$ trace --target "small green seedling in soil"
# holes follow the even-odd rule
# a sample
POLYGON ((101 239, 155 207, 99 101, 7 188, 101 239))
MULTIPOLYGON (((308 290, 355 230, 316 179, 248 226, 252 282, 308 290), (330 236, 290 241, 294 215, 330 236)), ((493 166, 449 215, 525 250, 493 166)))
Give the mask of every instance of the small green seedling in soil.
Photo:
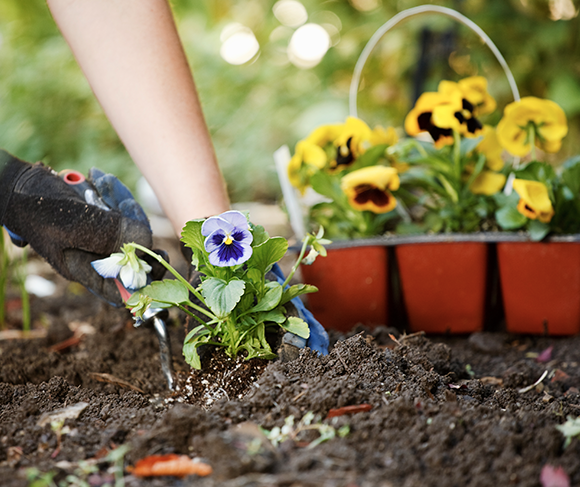
POLYGON ((0 229, 0 330, 4 329, 6 322, 5 310, 6 300, 6 290, 11 279, 15 282, 19 289, 21 297, 23 331, 30 331, 30 313, 29 296, 25 286, 26 276, 26 267, 27 257, 26 250, 23 251, 21 259, 11 259, 9 253, 4 230, 1 226, 0 229))
POLYGON ((53 480, 56 475, 56 472, 50 472, 44 473, 40 472, 37 468, 29 468, 25 470, 28 483, 28 487, 58 487, 56 483, 53 480))
POLYGON ((333 439, 337 434, 340 438, 347 436, 350 432, 350 428, 347 424, 337 430, 331 425, 320 423, 320 418, 313 424, 315 417, 314 413, 310 411, 306 413, 300 421, 295 425, 295 419, 293 415, 288 416, 285 420, 285 425, 281 427, 275 427, 271 430, 262 429, 266 436, 275 447, 287 440, 291 440, 296 441, 300 433, 310 430, 314 430, 319 433, 319 437, 308 444, 307 449, 311 449, 324 442, 333 439))
POLYGON ((573 438, 580 435, 580 417, 574 419, 572 416, 568 416, 566 422, 560 425, 556 425, 556 428, 565 436, 564 448, 567 448, 570 444, 573 438))

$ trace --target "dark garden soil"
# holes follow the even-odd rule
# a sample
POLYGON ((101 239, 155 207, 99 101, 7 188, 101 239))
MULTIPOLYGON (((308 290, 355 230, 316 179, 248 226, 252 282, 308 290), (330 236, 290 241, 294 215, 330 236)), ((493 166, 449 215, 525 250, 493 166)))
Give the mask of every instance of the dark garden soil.
POLYGON ((253 369, 244 361, 225 368, 227 377, 200 376, 187 380, 188 369, 179 355, 184 332, 177 315, 169 325, 180 394, 169 393, 159 365, 159 348, 153 329, 135 329, 128 311, 112 309, 89 294, 70 286, 56 298, 32 299, 32 309, 37 328, 48 327, 46 337, 0 341, 0 486, 26 486, 33 466, 40 474, 51 473, 53 485, 82 485, 113 485, 110 452, 124 445, 131 447, 124 457, 125 468, 147 456, 174 453, 200 458, 214 469, 208 477, 137 477, 124 469, 124 485, 133 486, 422 486, 540 486, 540 472, 545 465, 562 466, 574 485, 580 485, 580 438, 564 448, 564 436, 555 426, 580 414, 580 337, 560 338, 515 336, 500 332, 457 337, 406 336, 394 328, 354 329, 349 336, 332 334, 332 353, 323 357, 305 350, 292 362, 256 363, 253 369), (257 426, 268 430, 285 425, 291 415, 295 420, 275 446, 257 426), (357 405, 360 411, 327 419, 330 410, 357 405), (316 445, 320 432, 336 433, 335 437, 316 445), (208 394, 190 392, 197 386, 214 386, 208 394), (309 412, 315 414, 309 427, 299 421, 309 412), (547 375, 537 386, 532 385, 547 371, 547 375))

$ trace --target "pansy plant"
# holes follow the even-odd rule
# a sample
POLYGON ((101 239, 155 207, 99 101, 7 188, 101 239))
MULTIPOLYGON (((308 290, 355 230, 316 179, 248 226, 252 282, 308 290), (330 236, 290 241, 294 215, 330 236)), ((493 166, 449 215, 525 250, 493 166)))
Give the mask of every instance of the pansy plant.
POLYGON ((405 119, 405 130, 410 137, 402 141, 391 149, 398 160, 409 165, 409 169, 400 175, 400 188, 397 195, 402 207, 406 209, 409 216, 397 225, 396 233, 408 233, 469 232, 494 229, 493 216, 497 203, 491 196, 502 190, 506 182, 501 155, 502 150, 493 127, 484 125, 480 118, 494 110, 496 105, 495 101, 487 91, 487 81, 481 77, 472 77, 455 82, 444 80, 439 83, 438 92, 426 92, 421 95, 405 119))
POLYGON ((363 121, 354 117, 348 117, 343 124, 324 125, 313 130, 307 137, 296 144, 295 152, 289 163, 288 170, 288 179, 302 194, 310 187, 318 196, 318 201, 310 207, 308 217, 312 227, 323 226, 331 238, 360 238, 380 234, 387 228, 387 224, 395 215, 394 209, 398 203, 393 193, 398 187, 398 169, 386 153, 386 149, 396 144, 398 137, 393 127, 385 128, 378 126, 372 129, 363 121))
POLYGON ((283 284, 268 276, 272 268, 286 253, 289 244, 284 237, 270 237, 262 226, 251 224, 245 214, 237 211, 228 211, 218 216, 188 222, 182 232, 182 242, 192 250, 192 263, 201 276, 201 283, 196 288, 158 255, 143 246, 133 243, 123 246, 123 259, 116 255, 92 264, 96 270, 108 277, 115 277, 120 273, 129 273, 136 258, 135 251, 139 250, 149 255, 166 267, 175 278, 154 282, 135 291, 125 304, 139 318, 149 307, 158 308, 178 307, 199 323, 186 335, 183 351, 187 363, 196 368, 201 368, 198 347, 207 344, 223 347, 228 356, 234 357, 243 351, 247 359, 256 357, 269 359, 275 357, 266 338, 266 331, 272 328, 280 328, 304 338, 309 338, 309 325, 300 318, 286 314, 291 301, 301 295, 317 291, 314 286, 303 284, 288 285, 309 247, 313 249, 306 263, 310 263, 317 254, 325 255, 324 245, 330 241, 324 239, 322 229, 317 235, 309 234, 304 239, 301 251, 293 268, 283 284))
POLYGON ((576 156, 557 168, 546 162, 538 161, 537 149, 547 152, 556 152, 561 148, 562 140, 568 130, 564 111, 554 102, 533 97, 525 97, 520 100, 507 105, 497 128, 498 140, 505 150, 515 156, 531 156, 531 161, 513 169, 512 184, 506 194, 495 195, 500 207, 496 213, 496 219, 503 230, 527 230, 533 240, 540 240, 550 234, 578 233, 580 218, 580 157, 576 156))

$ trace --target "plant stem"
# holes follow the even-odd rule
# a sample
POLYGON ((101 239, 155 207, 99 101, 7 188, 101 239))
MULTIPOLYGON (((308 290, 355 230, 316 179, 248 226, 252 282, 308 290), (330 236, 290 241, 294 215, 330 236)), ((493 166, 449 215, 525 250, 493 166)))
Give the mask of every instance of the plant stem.
POLYGON ((458 188, 461 180, 461 137, 458 131, 453 130, 453 136, 454 140, 453 147, 453 157, 455 173, 455 177, 457 186, 458 188))
POLYGON ((304 238, 302 247, 299 255, 291 271, 282 285, 282 287, 284 290, 291 280, 298 268, 303 258, 311 239, 311 235, 308 235, 304 238))
MULTIPOLYGON (((160 263, 175 276, 177 280, 184 284, 191 293, 202 302, 204 302, 202 295, 182 276, 168 263, 160 256, 154 252, 149 249, 136 243, 132 243, 128 245, 130 245, 136 249, 141 251, 154 258, 160 263)), ((211 315, 212 319, 216 317, 211 315)), ((204 312, 207 314, 207 311, 204 312)))
MULTIPOLYGON (((177 302, 176 306, 190 316, 198 321, 207 329, 213 332, 214 330, 205 322, 199 317, 193 313, 185 306, 177 302)), ((213 319, 217 318, 202 308, 196 305, 190 301, 185 304, 198 311, 203 313, 207 316, 213 319)))
POLYGON ((532 161, 536 161, 536 157, 535 136, 535 129, 534 125, 532 122, 528 123, 528 140, 530 144, 530 149, 532 160, 532 161))

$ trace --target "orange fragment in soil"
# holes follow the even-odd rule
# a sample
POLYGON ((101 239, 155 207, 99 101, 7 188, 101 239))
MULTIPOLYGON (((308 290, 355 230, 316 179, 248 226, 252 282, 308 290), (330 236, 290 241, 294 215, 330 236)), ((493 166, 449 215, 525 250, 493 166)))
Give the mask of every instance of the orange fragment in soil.
POLYGON ((570 376, 565 372, 559 369, 556 369, 554 375, 551 380, 552 384, 554 382, 563 381, 569 378, 570 376))
POLYGON ((329 410, 326 419, 341 416, 347 414, 352 414, 362 412, 367 412, 372 409, 372 405, 368 404, 362 404, 358 405, 347 406, 343 407, 329 410))
POLYGON ((132 474, 138 477, 159 476, 173 476, 181 478, 194 474, 201 476, 206 476, 212 474, 212 467, 204 463, 193 460, 185 455, 169 454, 167 455, 154 455, 146 457, 138 461, 134 468, 128 469, 132 474))

